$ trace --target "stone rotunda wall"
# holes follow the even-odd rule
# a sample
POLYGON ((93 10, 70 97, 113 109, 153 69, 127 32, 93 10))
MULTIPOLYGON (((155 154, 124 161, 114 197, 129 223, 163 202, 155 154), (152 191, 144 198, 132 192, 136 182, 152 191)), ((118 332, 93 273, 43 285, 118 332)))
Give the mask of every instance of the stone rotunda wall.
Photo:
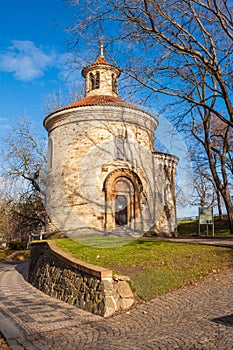
POLYGON ((157 159, 153 153, 153 133, 157 125, 156 119, 146 113, 126 108, 117 108, 109 106, 82 107, 74 111, 63 111, 54 116, 48 117, 46 121, 46 126, 50 131, 49 137, 53 144, 51 167, 48 172, 47 185, 47 210, 51 212, 62 231, 73 238, 78 230, 80 236, 88 231, 93 233, 114 230, 114 220, 110 213, 113 210, 110 205, 106 210, 106 197, 109 197, 104 188, 104 184, 108 176, 115 171, 121 169, 123 177, 128 172, 138 177, 142 185, 139 198, 138 193, 135 198, 135 215, 130 222, 130 229, 140 231, 149 231, 156 219, 155 215, 159 216, 162 211, 161 200, 158 194, 166 177, 162 168, 155 174, 158 164, 157 159), (124 138, 124 157, 120 158, 117 154, 117 140, 124 138))

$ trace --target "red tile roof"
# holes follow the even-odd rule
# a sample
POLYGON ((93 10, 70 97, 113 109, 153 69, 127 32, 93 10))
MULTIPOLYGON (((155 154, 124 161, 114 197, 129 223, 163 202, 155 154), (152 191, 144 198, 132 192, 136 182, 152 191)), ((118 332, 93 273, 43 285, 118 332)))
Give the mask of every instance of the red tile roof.
POLYGON ((111 64, 109 64, 106 60, 104 56, 100 55, 95 61, 95 62, 87 66, 82 69, 82 74, 85 78, 87 72, 91 69, 94 68, 95 68, 96 65, 103 65, 108 66, 112 68, 113 68, 118 71, 118 75, 120 75, 120 73, 119 69, 111 64))
POLYGON ((135 108, 135 107, 123 101, 118 97, 107 95, 95 95, 91 96, 87 96, 81 100, 75 102, 63 108, 66 109, 67 109, 75 107, 89 106, 104 105, 110 105, 128 107, 136 109, 135 108))
POLYGON ((110 106, 123 107, 127 107, 136 110, 140 110, 140 109, 130 104, 123 101, 118 97, 111 96, 105 95, 95 95, 93 96, 88 96, 69 105, 59 109, 49 114, 46 118, 53 114, 64 110, 81 107, 90 106, 96 106, 103 105, 110 106))
POLYGON ((109 65, 109 64, 106 60, 104 56, 100 55, 92 65, 100 64, 104 64, 109 65))

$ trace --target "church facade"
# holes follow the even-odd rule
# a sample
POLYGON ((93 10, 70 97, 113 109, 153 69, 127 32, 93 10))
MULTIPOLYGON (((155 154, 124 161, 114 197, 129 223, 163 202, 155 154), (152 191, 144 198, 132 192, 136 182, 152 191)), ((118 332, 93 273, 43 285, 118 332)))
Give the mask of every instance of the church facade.
POLYGON ((66 236, 75 237, 90 235, 124 234, 134 236, 146 233, 157 234, 176 234, 176 167, 178 160, 175 156, 156 151, 154 147, 154 132, 157 128, 158 122, 155 117, 140 109, 121 100, 118 96, 118 79, 120 75, 118 68, 108 63, 101 49, 101 54, 94 63, 84 68, 81 73, 85 79, 85 94, 84 98, 50 114, 44 119, 44 125, 48 133, 48 165, 46 203, 46 207, 52 223, 51 228, 56 228, 66 236))

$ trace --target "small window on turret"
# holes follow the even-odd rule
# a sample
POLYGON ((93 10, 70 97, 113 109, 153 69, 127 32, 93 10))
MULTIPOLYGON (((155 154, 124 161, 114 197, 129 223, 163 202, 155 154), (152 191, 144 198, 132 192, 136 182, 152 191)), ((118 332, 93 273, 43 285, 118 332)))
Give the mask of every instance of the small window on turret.
POLYGON ((95 75, 92 73, 90 73, 90 90, 98 89, 100 86, 100 73, 98 72, 97 71, 95 75))
POLYGON ((117 93, 117 79, 115 75, 113 73, 112 76, 112 91, 116 93, 117 93))
POLYGON ((93 73, 90 73, 90 90, 93 90, 95 87, 94 88, 95 84, 95 79, 93 73))
POLYGON ((98 89, 100 86, 100 74, 97 70, 96 75, 95 79, 96 77, 95 82, 95 89, 98 89))

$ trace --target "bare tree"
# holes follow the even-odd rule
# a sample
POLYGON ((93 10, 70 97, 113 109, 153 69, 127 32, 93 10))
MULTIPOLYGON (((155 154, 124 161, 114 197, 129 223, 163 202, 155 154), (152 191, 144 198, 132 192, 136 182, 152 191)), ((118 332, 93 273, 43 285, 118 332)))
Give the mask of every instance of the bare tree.
POLYGON ((40 143, 33 132, 30 122, 23 118, 21 121, 13 125, 8 135, 4 138, 1 153, 1 161, 2 167, 1 172, 1 176, 6 185, 1 190, 2 194, 1 207, 3 212, 7 212, 12 219, 11 231, 10 236, 19 239, 26 239, 30 233, 35 233, 39 227, 45 226, 47 218, 43 202, 45 180, 44 176, 46 163, 45 144, 43 139, 40 143))
POLYGON ((22 186, 26 188, 29 191, 36 191, 42 194, 42 179, 40 175, 46 163, 46 153, 45 155, 46 145, 45 140, 39 141, 35 135, 30 122, 25 118, 10 126, 12 127, 8 134, 4 139, 4 147, 1 154, 3 167, 3 173, 7 178, 16 179, 23 179, 22 186))
POLYGON ((205 153, 202 152, 202 149, 197 141, 189 148, 189 152, 192 158, 193 167, 194 185, 194 189, 192 199, 192 205, 197 205, 203 207, 218 206, 219 219, 221 220, 223 219, 222 206, 222 201, 220 193, 217 189, 208 165, 208 160, 205 153))
POLYGON ((206 178, 203 173, 199 169, 194 178, 194 186, 193 205, 197 205, 203 207, 212 207, 215 201, 215 193, 212 184, 206 178))
POLYGON ((45 113, 46 114, 53 112, 73 102, 82 98, 83 98, 84 93, 83 89, 83 85, 81 85, 80 81, 76 82, 73 82, 66 90, 62 89, 58 89, 58 90, 51 93, 46 97, 44 105, 45 113))
POLYGON ((3 197, 1 194, 0 207, 0 242, 4 242, 4 243, 12 240, 12 232, 13 234, 12 225, 12 218, 10 204, 7 200, 3 199, 3 197))
POLYGON ((233 87, 232 83, 233 69, 232 61, 233 47, 233 32, 232 3, 224 0, 158 0, 97 0, 94 8, 92 1, 69 0, 68 2, 82 12, 82 16, 75 17, 75 23, 69 30, 79 38, 81 33, 96 40, 94 33, 98 36, 105 35, 108 39, 110 49, 112 44, 117 55, 116 48, 125 54, 119 56, 119 63, 123 71, 134 80, 135 87, 147 88, 153 95, 162 94, 161 105, 169 107, 167 111, 178 126, 193 136, 201 145, 207 157, 209 167, 216 189, 222 196, 228 215, 231 233, 233 234, 233 208, 229 184, 232 180, 232 175, 229 171, 229 158, 232 162, 231 129, 233 125, 233 107, 232 103, 233 87), (215 126, 216 120, 222 123, 221 135, 218 139, 218 147, 215 147, 215 126))

